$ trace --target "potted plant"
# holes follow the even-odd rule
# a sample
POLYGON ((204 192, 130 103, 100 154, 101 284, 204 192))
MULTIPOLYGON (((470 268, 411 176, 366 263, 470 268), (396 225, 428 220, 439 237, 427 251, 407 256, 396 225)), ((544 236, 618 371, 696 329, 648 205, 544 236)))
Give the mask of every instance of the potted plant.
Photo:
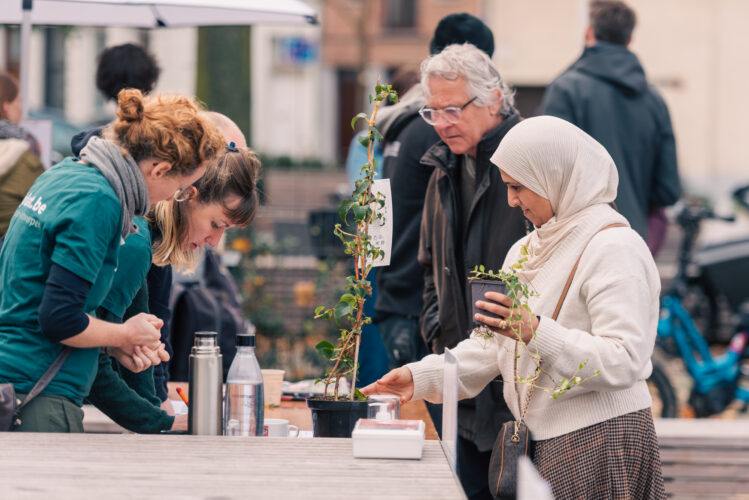
MULTIPOLYGON (((585 383, 592 377, 600 375, 600 370, 595 370, 591 377, 583 378, 579 375, 587 364, 589 360, 582 361, 573 375, 569 377, 556 378, 546 371, 537 345, 531 346, 523 340, 520 330, 522 319, 520 308, 532 312, 529 303, 530 297, 538 294, 517 273, 522 270, 524 264, 528 259, 528 247, 522 246, 520 259, 511 266, 509 271, 500 270, 498 271, 488 270, 482 265, 475 266, 468 278, 470 286, 473 314, 480 313, 487 316, 500 317, 485 310, 478 310, 475 305, 476 300, 484 299, 484 293, 488 291, 495 291, 508 296, 513 301, 510 310, 510 317, 506 318, 509 322, 510 330, 514 333, 519 345, 529 356, 535 367, 534 373, 527 377, 519 377, 514 381, 538 388, 548 394, 554 399, 564 395, 569 390, 585 383), (553 385, 549 386, 539 386, 537 382, 542 373, 548 374, 553 385)), ((486 338, 491 338, 495 333, 485 325, 476 322, 476 330, 486 338)), ((535 338, 536 332, 533 330, 531 340, 535 338)))
POLYGON ((375 87, 375 94, 369 97, 374 109, 369 117, 362 112, 352 119, 352 129, 361 118, 367 122, 366 135, 362 135, 358 141, 367 149, 368 163, 361 168, 361 178, 357 180, 351 197, 341 201, 338 212, 341 223, 335 224, 334 233, 343 243, 345 254, 353 257, 353 273, 345 278, 345 288, 337 303, 330 307, 320 306, 315 309, 315 319, 335 320, 340 333, 335 345, 328 341, 318 342, 316 350, 332 364, 322 380, 325 387, 323 396, 308 399, 307 404, 312 413, 313 433, 316 437, 349 437, 357 420, 367 415, 367 399, 356 387, 358 361, 362 327, 372 321, 363 312, 364 304, 373 289, 367 278, 375 259, 384 257, 384 252, 373 243, 368 232, 370 225, 383 219, 384 197, 379 193, 375 194, 372 189, 376 167, 374 157, 375 139, 381 142, 382 136, 374 126, 378 110, 386 101, 397 102, 397 93, 389 86, 378 83, 375 87), (349 394, 345 397, 339 392, 343 378, 350 380, 349 394), (351 217, 356 231, 347 228, 351 217))
MULTIPOLYGON (((468 281, 470 290, 472 309, 472 319, 478 313, 497 318, 499 316, 493 313, 478 309, 475 304, 477 300, 483 300, 485 292, 495 292, 503 294, 507 294, 506 278, 505 273, 501 271, 497 272, 491 270, 486 271, 484 265, 476 266, 471 272, 468 281)), ((479 327, 482 325, 474 320, 474 326, 479 327)))

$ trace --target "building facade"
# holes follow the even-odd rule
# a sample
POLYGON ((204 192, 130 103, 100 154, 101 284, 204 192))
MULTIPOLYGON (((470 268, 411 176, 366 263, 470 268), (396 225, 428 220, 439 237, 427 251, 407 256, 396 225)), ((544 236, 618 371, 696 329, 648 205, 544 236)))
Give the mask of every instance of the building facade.
MULTIPOLYGON (((251 144, 261 153, 298 160, 314 159, 330 166, 342 162, 351 136, 350 117, 368 108, 367 94, 379 75, 386 81, 397 67, 416 67, 428 53, 428 42, 439 19, 450 12, 469 12, 485 20, 494 32, 496 47, 494 59, 506 80, 517 89, 518 106, 525 115, 532 114, 546 85, 580 55, 587 18, 588 0, 309 0, 320 15, 320 25, 294 28, 256 26, 251 29, 250 113, 251 144)), ((749 33, 742 24, 749 16, 749 2, 730 0, 628 0, 639 16, 631 48, 640 58, 651 81, 659 88, 669 106, 677 139, 680 166, 688 185, 697 190, 725 179, 726 185, 741 178, 745 169, 743 118, 749 114, 749 100, 742 88, 749 75, 749 33)), ((32 34, 30 109, 55 109, 73 123, 85 123, 113 116, 113 106, 102 101, 94 86, 95 56, 104 46, 127 41, 145 42, 163 67, 157 90, 192 94, 196 93, 198 30, 189 28, 148 31, 112 28, 36 28, 32 34)), ((0 27, 0 67, 16 71, 18 58, 17 28, 0 27)))

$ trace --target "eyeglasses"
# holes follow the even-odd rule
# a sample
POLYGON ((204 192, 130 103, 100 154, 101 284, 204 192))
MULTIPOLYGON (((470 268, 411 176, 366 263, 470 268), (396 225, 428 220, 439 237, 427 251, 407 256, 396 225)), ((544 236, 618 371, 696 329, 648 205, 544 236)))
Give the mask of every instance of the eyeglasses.
POLYGON ((184 188, 178 188, 174 193, 172 199, 177 202, 182 202, 186 201, 191 198, 193 192, 192 185, 184 188))
POLYGON ((419 113, 424 120, 429 124, 435 126, 440 115, 441 115, 444 120, 451 124, 455 124, 459 122, 462 114, 462 110, 476 100, 478 96, 475 96, 463 105, 459 107, 451 106, 440 109, 434 109, 424 106, 419 110, 419 113))

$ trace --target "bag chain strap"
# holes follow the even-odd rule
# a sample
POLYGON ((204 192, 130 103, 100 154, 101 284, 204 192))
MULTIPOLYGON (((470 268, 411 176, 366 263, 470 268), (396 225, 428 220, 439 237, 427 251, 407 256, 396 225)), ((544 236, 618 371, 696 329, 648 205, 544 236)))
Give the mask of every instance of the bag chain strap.
MULTIPOLYGON (((516 340, 514 356, 515 355, 514 367, 515 385, 518 402, 518 408, 521 408, 521 414, 519 420, 514 421, 514 431, 510 442, 519 443, 519 438, 520 426, 524 419, 535 390, 535 384, 531 384, 526 397, 524 405, 520 405, 520 394, 517 388, 517 381, 519 377, 519 372, 518 365, 519 361, 518 348, 518 343, 516 340)), ((565 299, 583 254, 587 247, 587 243, 577 260, 566 282, 551 319, 556 320, 560 312, 563 303, 565 299)), ((594 236, 600 232, 613 227, 627 227, 627 225, 622 223, 614 223, 603 228, 594 234, 594 236)))

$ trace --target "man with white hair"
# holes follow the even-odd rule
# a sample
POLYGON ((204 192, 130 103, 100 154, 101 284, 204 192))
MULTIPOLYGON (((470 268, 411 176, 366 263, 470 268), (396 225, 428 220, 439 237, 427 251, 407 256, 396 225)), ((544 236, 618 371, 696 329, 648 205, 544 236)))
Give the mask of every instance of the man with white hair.
MULTIPOLYGON (((425 60, 421 66, 421 82, 427 99, 419 114, 434 128, 441 140, 420 159, 423 166, 434 168, 427 188, 422 220, 418 258, 425 271, 424 304, 420 318, 421 331, 432 352, 441 353, 469 336, 473 323, 471 302, 467 282, 469 271, 479 264, 488 269, 501 269, 507 250, 526 232, 522 211, 507 204, 507 190, 490 158, 505 135, 521 119, 514 107, 513 92, 506 86, 488 55, 471 44, 454 44, 425 60)), ((492 445, 503 422, 512 418, 503 398, 502 381, 489 384, 475 399, 460 401, 458 416, 457 472, 468 498, 492 498, 488 486, 488 467, 492 445)))

